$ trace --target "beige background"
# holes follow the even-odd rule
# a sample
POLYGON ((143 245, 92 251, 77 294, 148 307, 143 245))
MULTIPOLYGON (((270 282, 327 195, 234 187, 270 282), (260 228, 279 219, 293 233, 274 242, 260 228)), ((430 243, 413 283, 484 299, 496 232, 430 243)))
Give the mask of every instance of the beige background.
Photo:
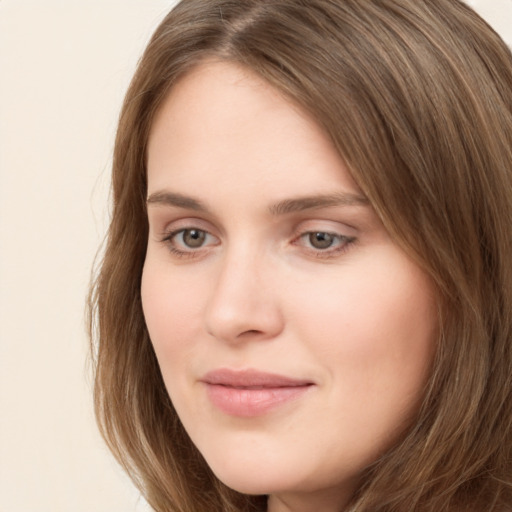
MULTIPOLYGON (((141 512, 148 509, 104 447, 93 421, 86 354, 88 345, 84 331, 83 310, 91 263, 105 230, 108 215, 107 200, 111 150, 120 103, 137 60, 154 27, 172 5, 174 0, 0 0, 0 512, 141 512)), ((477 0, 470 2, 512 43, 512 0, 477 0)))

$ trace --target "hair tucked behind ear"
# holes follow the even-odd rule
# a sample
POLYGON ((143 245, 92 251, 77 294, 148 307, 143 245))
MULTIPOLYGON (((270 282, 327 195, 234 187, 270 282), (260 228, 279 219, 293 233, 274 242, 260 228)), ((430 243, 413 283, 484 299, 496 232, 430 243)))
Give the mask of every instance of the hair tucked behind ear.
POLYGON ((437 355, 422 408, 415 422, 399 443, 367 469, 350 511, 357 512, 405 512, 502 511, 512 502, 512 58, 504 43, 471 9, 456 0, 184 0, 164 19, 147 48, 126 97, 119 123, 113 166, 113 210, 105 255, 90 297, 90 321, 96 365, 95 397, 98 422, 108 444, 152 505, 159 512, 244 511, 265 509, 265 497, 248 497, 229 490, 214 477, 184 431, 168 398, 145 326, 140 299, 140 285, 148 230, 146 214, 146 144, 154 115, 173 84, 192 67, 211 56, 241 64, 253 70, 312 115, 327 130, 351 172, 395 240, 425 269, 437 286, 440 324, 437 355))

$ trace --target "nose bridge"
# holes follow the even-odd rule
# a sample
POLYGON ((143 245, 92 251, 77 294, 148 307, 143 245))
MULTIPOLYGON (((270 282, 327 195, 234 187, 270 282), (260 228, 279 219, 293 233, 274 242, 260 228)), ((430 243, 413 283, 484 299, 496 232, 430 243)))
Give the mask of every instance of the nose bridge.
POLYGON ((253 338, 264 339, 276 336, 282 328, 282 320, 278 297, 272 281, 273 270, 265 254, 251 249, 250 244, 240 243, 226 250, 219 262, 218 272, 206 311, 206 328, 208 332, 217 338, 229 342, 234 342, 242 339, 253 338))

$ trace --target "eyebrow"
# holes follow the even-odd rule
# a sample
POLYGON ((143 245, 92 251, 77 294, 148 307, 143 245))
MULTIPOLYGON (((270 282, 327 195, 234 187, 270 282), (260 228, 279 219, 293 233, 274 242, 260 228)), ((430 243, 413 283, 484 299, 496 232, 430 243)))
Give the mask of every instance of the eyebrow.
POLYGON ((288 199, 281 201, 270 207, 271 214, 276 216, 308 210, 332 207, 349 206, 362 205, 367 206, 370 204, 368 199, 362 195, 343 192, 331 194, 306 196, 302 197, 288 199))
MULTIPOLYGON (((342 192, 340 193, 315 195, 286 199, 279 202, 269 207, 270 214, 274 216, 279 216, 302 211, 332 207, 349 206, 355 206, 359 205, 366 206, 370 204, 368 199, 362 195, 342 192)), ((152 205, 173 206, 200 212, 208 213, 210 209, 202 202, 192 197, 167 191, 159 191, 149 195, 146 201, 148 205, 152 205)))
POLYGON ((176 193, 165 191, 159 191, 149 195, 146 202, 147 205, 156 204, 154 205, 173 206, 196 211, 208 212, 208 208, 200 201, 191 197, 176 193))

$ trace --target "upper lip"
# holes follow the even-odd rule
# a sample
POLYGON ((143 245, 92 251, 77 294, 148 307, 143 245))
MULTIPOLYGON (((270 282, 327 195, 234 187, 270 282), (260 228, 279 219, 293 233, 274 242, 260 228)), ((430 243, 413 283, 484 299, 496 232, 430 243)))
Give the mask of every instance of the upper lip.
POLYGON ((305 386, 314 384, 311 380, 293 378, 277 374, 251 369, 244 370, 218 369, 206 373, 201 379, 202 382, 212 385, 221 385, 229 387, 242 388, 268 388, 291 387, 305 386))

